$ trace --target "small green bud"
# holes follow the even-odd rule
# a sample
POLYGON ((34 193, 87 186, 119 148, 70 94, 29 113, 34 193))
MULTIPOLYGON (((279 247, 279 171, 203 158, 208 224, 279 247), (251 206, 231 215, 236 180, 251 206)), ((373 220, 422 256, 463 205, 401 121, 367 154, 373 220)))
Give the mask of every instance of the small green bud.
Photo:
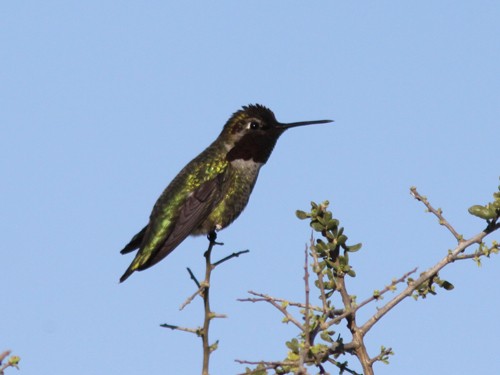
POLYGON ((19 369, 18 365, 20 361, 20 357, 18 356, 11 356, 8 360, 8 364, 11 366, 16 368, 19 369))
POLYGON ((454 289, 454 285, 447 281, 443 281, 440 286, 446 290, 452 290, 454 289))

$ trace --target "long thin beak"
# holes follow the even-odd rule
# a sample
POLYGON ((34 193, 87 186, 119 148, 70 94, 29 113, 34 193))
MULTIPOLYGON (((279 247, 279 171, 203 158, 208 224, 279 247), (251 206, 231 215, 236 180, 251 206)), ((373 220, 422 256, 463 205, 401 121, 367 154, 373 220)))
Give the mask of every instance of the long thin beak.
POLYGON ((317 120, 313 121, 306 121, 290 123, 279 123, 280 128, 287 129, 294 127, 302 126, 306 125, 321 124, 335 122, 332 120, 317 120))

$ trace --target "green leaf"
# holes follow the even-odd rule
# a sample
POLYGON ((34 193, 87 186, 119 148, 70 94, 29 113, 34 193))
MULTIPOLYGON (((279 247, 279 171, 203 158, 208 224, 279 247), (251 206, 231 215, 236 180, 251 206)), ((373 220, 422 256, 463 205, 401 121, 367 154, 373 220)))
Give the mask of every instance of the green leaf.
POLYGON ((255 369, 251 369, 247 367, 245 369, 245 374, 260 375, 267 375, 268 373, 266 370, 264 365, 263 364, 259 364, 255 369))
POLYGON ((327 231, 326 232, 326 239, 334 241, 337 236, 336 231, 337 233, 336 227, 327 231))
POLYGON ((360 243, 350 246, 346 246, 346 250, 349 252, 355 252, 359 250, 362 246, 362 243, 360 243))
POLYGON ((288 341, 287 340, 286 345, 292 352, 297 353, 299 352, 299 343, 297 339, 295 338, 290 341, 288 341))
POLYGON ((339 264, 342 266, 348 265, 348 258, 347 258, 343 256, 339 256, 339 264))
POLYGON ((216 342, 209 346, 209 349, 210 353, 211 353, 218 349, 219 340, 216 341, 216 342))
POLYGON ((300 210, 296 210, 296 215, 298 219, 303 220, 310 217, 310 215, 309 214, 305 212, 300 210))
POLYGON ((321 339, 322 339, 327 342, 332 343, 333 341, 333 339, 331 337, 331 333, 328 331, 322 331, 320 335, 321 339))
POLYGON ((454 285, 447 281, 443 280, 440 284, 440 286, 446 290, 452 290, 454 289, 454 285))
POLYGON ((319 223, 323 226, 325 226, 326 222, 325 218, 321 216, 319 216, 316 218, 319 223))
POLYGON ((327 242, 327 247, 329 251, 333 251, 337 249, 338 245, 336 243, 330 242, 328 244, 327 242))
POLYGON ((319 222, 315 221, 316 222, 311 222, 310 226, 316 231, 318 232, 322 232, 325 228, 324 225, 320 224, 319 222))
POLYGON ((496 215, 496 210, 488 204, 489 207, 487 207, 479 205, 474 205, 468 209, 469 213, 480 218, 487 220, 493 219, 496 215))
POLYGON ((341 236, 338 236, 337 240, 339 245, 344 245, 347 240, 347 236, 343 235, 339 235, 341 236))
POLYGON ((289 352, 287 356, 287 359, 292 362, 298 361, 300 358, 299 354, 294 352, 289 352))
POLYGON ((322 344, 316 344, 310 348, 311 352, 316 355, 320 353, 325 353, 328 351, 328 347, 326 345, 322 344))

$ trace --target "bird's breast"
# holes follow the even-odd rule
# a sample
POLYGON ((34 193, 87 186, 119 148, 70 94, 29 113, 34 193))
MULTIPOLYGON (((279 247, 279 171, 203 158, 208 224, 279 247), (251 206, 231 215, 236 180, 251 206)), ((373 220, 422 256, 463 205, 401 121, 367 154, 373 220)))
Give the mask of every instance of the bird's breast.
POLYGON ((213 210, 207 218, 192 234, 205 234, 215 229, 223 229, 233 222, 240 214, 244 209, 247 204, 252 191, 258 176, 259 171, 264 163, 255 162, 252 160, 237 159, 230 162, 221 189, 221 195, 213 210))

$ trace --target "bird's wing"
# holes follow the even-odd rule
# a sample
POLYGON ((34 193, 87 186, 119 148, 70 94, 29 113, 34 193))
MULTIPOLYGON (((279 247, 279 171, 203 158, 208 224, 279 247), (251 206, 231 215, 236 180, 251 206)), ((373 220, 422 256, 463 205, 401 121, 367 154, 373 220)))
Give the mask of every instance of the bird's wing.
POLYGON ((190 194, 182 204, 178 216, 168 219, 172 223, 165 227, 164 223, 158 223, 150 222, 146 228, 144 234, 142 231, 132 239, 131 243, 137 238, 141 237, 142 241, 140 249, 132 263, 120 279, 121 282, 128 278, 134 271, 147 269, 160 261, 164 258, 171 252, 195 229, 208 217, 214 207, 219 203, 222 198, 222 184, 226 174, 224 172, 203 183, 194 191, 190 194))
POLYGON ((222 196, 221 191, 223 175, 222 173, 215 178, 204 183, 187 198, 180 211, 179 215, 175 221, 170 232, 163 243, 161 243, 157 250, 153 252, 151 256, 144 265, 138 268, 140 270, 146 269, 159 262, 169 254, 194 230, 208 217, 214 207, 219 203, 222 196))

